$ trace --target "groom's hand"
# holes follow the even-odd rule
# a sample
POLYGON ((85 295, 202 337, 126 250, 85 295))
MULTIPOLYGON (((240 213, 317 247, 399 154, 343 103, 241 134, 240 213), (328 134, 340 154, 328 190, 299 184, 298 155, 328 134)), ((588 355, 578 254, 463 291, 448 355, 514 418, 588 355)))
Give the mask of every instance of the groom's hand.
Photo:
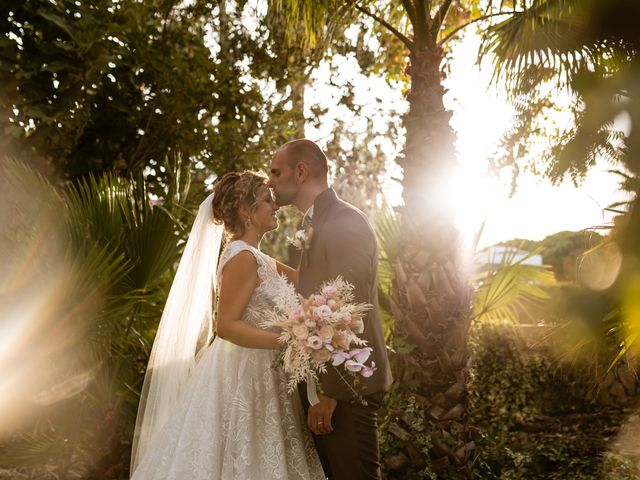
POLYGON ((319 403, 310 407, 308 411, 308 427, 314 434, 319 435, 331 433, 333 430, 331 421, 333 413, 336 407, 337 403, 335 399, 318 394, 319 399, 319 403))

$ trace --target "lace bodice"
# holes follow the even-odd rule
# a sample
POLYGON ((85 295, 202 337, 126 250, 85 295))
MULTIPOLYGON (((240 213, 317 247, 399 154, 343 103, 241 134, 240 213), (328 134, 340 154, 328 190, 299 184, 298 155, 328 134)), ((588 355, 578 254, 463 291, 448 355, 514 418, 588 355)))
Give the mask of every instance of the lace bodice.
POLYGON ((257 272, 260 282, 258 286, 253 292, 242 318, 245 321, 256 327, 261 328, 260 323, 264 319, 263 312, 267 309, 275 309, 274 298, 284 289, 290 288, 286 278, 277 272, 277 268, 276 261, 262 252, 258 249, 241 240, 236 240, 229 243, 225 248, 220 258, 218 266, 216 284, 219 292, 224 268, 227 262, 240 252, 245 250, 251 252, 254 256, 258 264, 258 270, 257 272))

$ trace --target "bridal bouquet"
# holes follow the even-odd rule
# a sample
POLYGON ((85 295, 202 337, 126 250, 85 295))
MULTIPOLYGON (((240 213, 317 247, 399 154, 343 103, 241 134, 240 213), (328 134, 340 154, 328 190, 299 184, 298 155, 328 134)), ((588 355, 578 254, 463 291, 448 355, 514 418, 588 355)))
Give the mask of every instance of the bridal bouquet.
MULTIPOLYGON (((340 277, 333 281, 325 283, 318 293, 305 298, 297 294, 292 285, 282 289, 276 299, 276 309, 265 312, 266 318, 262 325, 267 328, 277 327, 283 330, 279 340, 285 345, 281 358, 285 372, 289 374, 288 388, 291 392, 299 382, 311 379, 317 380, 318 373, 326 373, 328 365, 344 368, 349 374, 370 377, 376 369, 374 361, 369 365, 365 364, 373 350, 361 339, 356 335, 364 332, 363 317, 372 305, 353 303, 353 286, 340 277)), ((342 379, 351 386, 342 374, 338 371, 342 379)))

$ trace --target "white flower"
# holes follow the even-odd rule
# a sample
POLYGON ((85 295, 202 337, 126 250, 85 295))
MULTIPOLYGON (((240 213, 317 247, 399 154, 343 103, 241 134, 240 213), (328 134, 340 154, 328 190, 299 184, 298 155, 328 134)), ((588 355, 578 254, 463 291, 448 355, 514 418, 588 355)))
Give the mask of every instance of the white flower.
POLYGON ((303 340, 308 338, 309 334, 308 330, 305 324, 297 324, 292 327, 292 332, 294 336, 298 339, 303 340))
POLYGON ((323 343, 322 339, 318 336, 314 335, 307 338, 307 346, 315 350, 322 348, 323 344, 323 343))
POLYGON ((289 238, 289 243, 299 250, 303 251, 307 251, 309 249, 313 232, 312 227, 307 230, 301 229, 296 231, 293 238, 289 238))
POLYGON ((325 343, 331 341, 334 335, 334 330, 330 325, 326 325, 321 328, 319 332, 319 336, 322 338, 325 343))

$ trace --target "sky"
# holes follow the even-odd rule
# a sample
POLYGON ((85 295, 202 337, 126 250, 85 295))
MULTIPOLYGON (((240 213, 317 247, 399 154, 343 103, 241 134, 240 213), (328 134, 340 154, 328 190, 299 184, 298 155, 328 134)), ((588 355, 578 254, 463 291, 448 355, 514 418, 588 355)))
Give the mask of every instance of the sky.
POLYGON ((451 122, 458 135, 457 148, 461 167, 459 192, 474 192, 467 196, 457 195, 454 200, 458 205, 459 225, 465 234, 475 231, 474 225, 486 221, 481 244, 489 245, 498 241, 516 238, 541 239, 550 234, 563 230, 581 230, 610 222, 612 214, 604 209, 614 202, 624 200, 626 196, 618 189, 619 177, 607 171, 612 166, 602 161, 589 173, 583 184, 576 188, 568 178, 560 185, 554 186, 549 181, 529 173, 522 174, 515 196, 509 198, 510 187, 505 182, 491 178, 487 175, 487 164, 502 134, 511 124, 513 112, 503 93, 496 87, 490 85, 491 67, 488 63, 478 67, 475 63, 479 41, 477 36, 469 35, 454 50, 451 77, 447 83, 450 93, 445 99, 446 106, 455 112, 451 122))
MULTIPOLYGON (((456 222, 463 236, 471 239, 484 221, 484 227, 479 247, 488 246, 500 241, 515 238, 539 239, 562 230, 580 230, 608 223, 613 215, 605 210, 606 206, 626 198, 618 189, 618 176, 607 171, 611 166, 600 162, 592 171, 578 189, 568 179, 558 186, 531 174, 521 174, 516 194, 509 199, 510 179, 494 179, 487 174, 488 163, 501 136, 511 123, 513 111, 502 92, 490 84, 491 68, 489 64, 480 67, 475 63, 479 40, 473 31, 454 47, 450 74, 444 85, 450 90, 445 99, 445 106, 453 111, 452 126, 456 132, 459 168, 451 178, 447 196, 442 202, 452 203, 457 214, 456 222)), ((353 61, 338 59, 341 75, 333 80, 334 84, 349 81, 356 85, 356 103, 366 105, 358 118, 350 118, 356 125, 369 115, 377 119, 376 124, 383 125, 388 118, 386 112, 402 113, 407 107, 399 88, 390 87, 382 78, 368 78, 358 73, 353 61)), ((326 120, 319 128, 308 127, 305 135, 320 142, 331 133, 331 118, 353 114, 337 104, 340 89, 328 83, 328 68, 325 63, 316 72, 314 85, 306 91, 309 104, 317 102, 330 108, 326 120)), ((389 169, 385 183, 385 194, 392 204, 399 204, 401 191, 399 184, 390 178, 402 176, 392 160, 404 143, 402 139, 389 139, 385 147, 389 160, 389 169)))

